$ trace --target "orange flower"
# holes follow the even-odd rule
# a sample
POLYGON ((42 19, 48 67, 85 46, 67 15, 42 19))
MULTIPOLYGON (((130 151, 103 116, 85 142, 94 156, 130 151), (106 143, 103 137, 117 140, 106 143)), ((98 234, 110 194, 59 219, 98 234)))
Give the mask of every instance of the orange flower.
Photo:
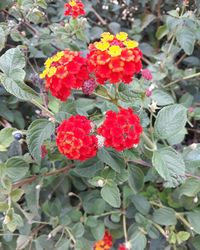
POLYGON ((85 15, 84 5, 81 1, 77 0, 70 0, 69 2, 65 4, 65 8, 66 8, 64 15, 65 13, 65 16, 72 16, 75 20, 78 16, 85 15))
POLYGON ((83 84, 89 77, 87 69, 87 61, 85 58, 81 57, 79 52, 76 52, 68 50, 65 50, 58 53, 52 57, 47 59, 45 63, 45 69, 39 77, 46 80, 46 89, 50 89, 52 95, 61 100, 61 101, 65 101, 70 94, 72 89, 81 88, 83 84))
POLYGON ((114 84, 122 81, 125 83, 130 83, 135 73, 139 73, 142 67, 141 58, 142 54, 138 48, 138 42, 128 39, 128 34, 124 32, 120 32, 115 36, 109 33, 110 32, 106 32, 101 35, 101 40, 89 45, 90 52, 88 56, 88 68, 90 73, 94 73, 96 77, 98 83, 103 84, 107 81, 114 84))
POLYGON ((104 234, 104 235, 103 239, 96 242, 93 248, 95 250, 110 250, 112 246, 112 235, 106 230, 104 234))

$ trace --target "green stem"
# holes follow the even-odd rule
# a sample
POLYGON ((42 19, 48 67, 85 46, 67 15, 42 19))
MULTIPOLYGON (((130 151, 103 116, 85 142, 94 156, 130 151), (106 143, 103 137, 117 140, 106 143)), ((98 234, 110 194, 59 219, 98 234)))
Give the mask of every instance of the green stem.
POLYGON ((73 235, 68 227, 65 227, 65 229, 67 232, 71 240, 75 245, 76 243, 76 241, 73 235))
POLYGON ((149 149, 150 151, 154 151, 158 149, 157 148, 156 143, 155 145, 143 131, 142 136, 142 137, 144 141, 148 147, 146 148, 149 149))
POLYGON ((123 214, 123 229, 124 233, 125 243, 129 242, 128 241, 127 229, 126 220, 126 216, 124 212, 123 214))
POLYGON ((106 212, 100 215, 94 216, 96 218, 104 217, 105 216, 115 214, 121 214, 121 211, 119 210, 115 211, 106 212))
POLYGON ((173 81, 165 85, 164 88, 167 88, 175 84, 180 81, 190 79, 195 77, 200 76, 200 72, 187 76, 184 77, 173 81))
POLYGON ((35 99, 31 99, 31 103, 33 104, 43 111, 44 115, 45 113, 46 115, 54 120, 55 120, 54 115, 52 112, 42 105, 37 101, 35 99))
POLYGON ((183 217, 181 213, 176 213, 176 218, 180 220, 183 224, 191 230, 193 229, 192 225, 183 217))

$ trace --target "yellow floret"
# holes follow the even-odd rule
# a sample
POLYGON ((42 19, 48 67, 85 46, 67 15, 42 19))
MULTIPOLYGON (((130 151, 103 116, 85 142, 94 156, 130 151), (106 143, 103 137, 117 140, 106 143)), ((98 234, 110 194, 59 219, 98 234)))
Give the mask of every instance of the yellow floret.
POLYGON ((128 38, 128 34, 124 32, 119 32, 121 33, 116 34, 116 38, 120 41, 124 41, 128 38))
POLYGON ((48 58, 45 63, 45 68, 50 68, 52 62, 53 62, 52 58, 48 58))
POLYGON ((110 46, 111 45, 107 42, 97 42, 96 44, 95 42, 95 47, 100 50, 103 51, 107 50, 110 46))
POLYGON ((51 67, 48 72, 48 74, 47 72, 48 77, 52 77, 56 72, 56 67, 51 67))
POLYGON ((114 38, 114 36, 108 32, 105 32, 101 34, 101 38, 102 36, 101 40, 106 42, 107 41, 112 41, 114 38))
POLYGON ((55 62, 59 61, 60 60, 63 55, 64 57, 64 52, 62 51, 60 52, 59 52, 54 56, 52 57, 52 61, 55 62))
POLYGON ((39 75, 41 79, 44 79, 46 76, 48 72, 48 70, 46 69, 39 75))
POLYGON ((113 57, 115 57, 121 55, 122 50, 118 45, 114 45, 110 47, 108 53, 113 57))
POLYGON ((129 41, 124 41, 123 45, 124 44, 128 49, 130 49, 138 47, 138 42, 133 40, 127 40, 129 41))
POLYGON ((69 3, 70 6, 73 7, 76 5, 76 1, 75 0, 71 0, 69 3))

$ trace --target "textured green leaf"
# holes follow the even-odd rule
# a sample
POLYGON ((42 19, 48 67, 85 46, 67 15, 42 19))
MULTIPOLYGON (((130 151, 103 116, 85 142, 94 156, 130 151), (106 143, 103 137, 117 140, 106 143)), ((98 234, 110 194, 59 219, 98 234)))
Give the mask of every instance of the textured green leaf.
POLYGON ((105 185, 101 190, 101 195, 104 200, 113 207, 118 208, 120 207, 121 203, 120 196, 120 192, 117 186, 115 185, 105 185))
POLYGON ((116 157, 118 156, 111 153, 107 150, 104 148, 103 148, 99 150, 97 155, 100 160, 108 165, 114 170, 119 173, 120 171, 120 167, 124 167, 122 166, 121 166, 119 161, 120 159, 116 157))
POLYGON ((41 147, 46 139, 50 139, 51 135, 54 134, 55 126, 55 124, 45 119, 38 119, 31 123, 31 124, 28 129, 27 134, 27 141, 29 150, 31 154, 37 162, 40 162, 41 158, 41 147))
POLYGON ((188 212, 187 215, 188 220, 192 227, 194 231, 198 234, 200 234, 200 211, 196 210, 198 211, 190 212, 188 212))
POLYGON ((187 55, 191 55, 193 53, 195 41, 196 39, 194 31, 189 27, 185 26, 184 26, 176 32, 176 38, 181 47, 187 55))
POLYGON ((153 89, 152 97, 151 95, 152 99, 156 101, 158 106, 165 106, 171 104, 175 103, 174 102, 174 100, 171 95, 164 91, 163 90, 155 89, 154 91, 153 89))
POLYGON ((128 172, 129 174, 128 181, 129 185, 134 192, 135 193, 137 193, 143 189, 144 183, 144 175, 141 169, 140 168, 133 165, 129 164, 128 172))
POLYGON ((163 148, 154 152, 152 161, 155 168, 161 177, 166 181, 165 186, 170 187, 174 187, 179 185, 185 178, 185 165, 183 160, 180 154, 171 148, 163 148))
MULTIPOLYGON (((30 100, 35 98, 38 97, 37 93, 32 89, 21 81, 16 81, 9 77, 7 77, 4 75, 0 78, 2 84, 6 90, 6 91, 20 99, 30 101, 30 100)), ((18 73, 21 72, 23 71, 18 71, 18 73)), ((19 75, 18 76, 19 78, 19 75)))
POLYGON ((156 36, 157 39, 160 40, 166 35, 167 35, 169 31, 168 30, 166 25, 163 25, 161 26, 157 29, 156 36))
POLYGON ((165 207, 167 208, 162 208, 155 210, 153 216, 153 220, 157 223, 161 225, 169 226, 170 225, 176 225, 177 222, 175 212, 173 209, 169 208, 165 207))
POLYGON ((175 104, 173 105, 172 105, 165 107, 159 111, 155 124, 155 131, 157 135, 159 138, 166 139, 176 134, 185 127, 187 120, 187 109, 181 105, 179 104, 175 104))
POLYGON ((12 134, 16 129, 14 128, 5 128, 1 130, 0 133, 0 151, 5 151, 8 146, 10 146, 10 145, 14 139, 14 138, 12 134), (5 150, 2 150, 3 149, 5 150))
POLYGON ((29 165, 28 164, 23 158, 19 157, 13 157, 9 159, 8 160, 6 163, 6 175, 14 181, 20 180, 22 178, 26 175, 29 169, 29 165))
POLYGON ((17 69, 21 69, 24 68, 25 64, 25 58, 23 54, 20 50, 19 48, 14 48, 7 50, 0 58, 0 70, 2 70, 7 76, 12 75, 13 70, 17 69))

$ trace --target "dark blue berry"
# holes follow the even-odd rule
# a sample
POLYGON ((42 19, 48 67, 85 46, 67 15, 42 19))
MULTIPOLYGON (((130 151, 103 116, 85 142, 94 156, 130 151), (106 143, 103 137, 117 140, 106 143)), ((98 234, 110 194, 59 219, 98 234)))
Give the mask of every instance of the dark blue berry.
POLYGON ((15 133, 14 136, 15 139, 18 140, 22 139, 22 134, 20 133, 15 133))

